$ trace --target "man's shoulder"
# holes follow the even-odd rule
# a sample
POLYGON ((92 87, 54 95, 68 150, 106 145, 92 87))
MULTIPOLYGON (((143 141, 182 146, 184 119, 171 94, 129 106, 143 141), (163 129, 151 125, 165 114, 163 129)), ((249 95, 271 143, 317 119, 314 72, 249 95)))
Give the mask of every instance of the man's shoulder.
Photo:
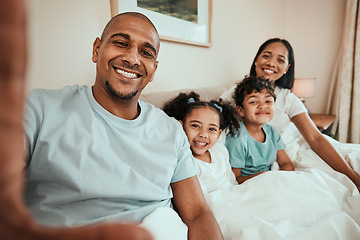
POLYGON ((143 109, 146 114, 154 114, 162 118, 166 121, 173 122, 171 123, 178 122, 175 118, 171 117, 170 117, 161 109, 157 107, 150 103, 146 102, 142 100, 139 100, 140 105, 142 109, 143 109))
POLYGON ((180 122, 174 118, 173 117, 169 117, 163 110, 157 107, 156 107, 150 103, 145 102, 141 100, 139 100, 143 113, 147 116, 144 117, 148 120, 152 119, 151 120, 152 123, 158 126, 161 125, 164 129, 169 128, 177 129, 176 131, 182 130, 182 126, 180 122))
POLYGON ((57 89, 48 89, 38 88, 32 89, 29 93, 29 95, 30 97, 35 95, 50 96, 54 96, 78 93, 81 92, 85 92, 89 87, 90 86, 82 85, 84 86, 77 85, 73 85, 71 86, 65 86, 61 88, 57 89))
POLYGON ((75 85, 73 86, 66 86, 62 88, 58 89, 34 89, 30 91, 27 97, 27 102, 26 106, 28 110, 32 109, 38 111, 50 111, 50 112, 59 110, 61 108, 62 110, 65 105, 69 109, 78 106, 79 108, 84 107, 84 103, 88 101, 87 93, 90 87, 84 86, 75 85), (84 99, 80 102, 79 99, 84 99))

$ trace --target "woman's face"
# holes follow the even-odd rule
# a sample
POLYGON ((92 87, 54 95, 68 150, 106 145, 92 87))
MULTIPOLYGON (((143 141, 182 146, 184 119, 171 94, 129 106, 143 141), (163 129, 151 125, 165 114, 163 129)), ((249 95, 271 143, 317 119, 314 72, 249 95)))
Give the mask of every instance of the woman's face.
POLYGON ((255 62, 255 69, 257 76, 260 76, 270 80, 272 82, 274 82, 280 78, 286 73, 290 66, 288 58, 288 51, 286 47, 283 43, 279 42, 274 42, 267 45, 257 58, 255 62))

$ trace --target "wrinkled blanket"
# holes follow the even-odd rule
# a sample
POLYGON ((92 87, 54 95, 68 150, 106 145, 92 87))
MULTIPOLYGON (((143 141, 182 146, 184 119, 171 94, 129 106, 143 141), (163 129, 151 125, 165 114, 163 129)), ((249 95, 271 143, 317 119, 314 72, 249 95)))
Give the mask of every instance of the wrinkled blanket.
MULTIPOLYGON (((206 194, 206 198, 210 207, 213 211, 226 239, 249 239, 253 240, 276 239, 360 239, 360 195, 355 186, 345 175, 336 172, 314 153, 293 124, 291 123, 280 133, 286 146, 286 150, 297 169, 293 172, 277 171, 278 167, 275 163, 271 171, 260 175, 247 181, 243 184, 226 189, 222 189, 206 194)), ((335 148, 343 155, 346 161, 360 174, 360 145, 352 144, 342 144, 326 136, 335 148)))
MULTIPOLYGON (((279 239, 294 240, 330 239, 355 240, 360 239, 360 195, 355 186, 346 176, 333 170, 312 151, 293 124, 289 124, 281 134, 284 142, 287 146, 286 150, 294 163, 296 170, 291 172, 277 171, 278 167, 275 163, 272 170, 251 179, 242 184, 223 188, 205 194, 206 199, 216 218, 222 230, 225 240, 275 240, 279 239)), ((149 218, 144 221, 147 228, 157 234, 157 240, 167 239, 185 239, 184 230, 181 226, 181 221, 176 220, 176 215, 162 210, 155 213, 153 219, 149 218), (160 237, 164 228, 173 238, 160 237), (176 221, 168 220, 170 215, 176 221)), ((355 170, 360 174, 360 145, 350 144, 342 144, 330 138, 329 140, 355 170)))

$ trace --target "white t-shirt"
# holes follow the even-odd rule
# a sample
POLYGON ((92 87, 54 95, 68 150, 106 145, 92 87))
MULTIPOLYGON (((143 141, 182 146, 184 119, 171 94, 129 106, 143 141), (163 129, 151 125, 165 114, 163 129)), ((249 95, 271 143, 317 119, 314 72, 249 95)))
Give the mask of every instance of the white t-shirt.
POLYGON ((211 157, 211 164, 198 159, 196 159, 201 172, 198 175, 201 186, 204 193, 211 192, 223 188, 229 187, 237 184, 236 179, 235 181, 235 176, 232 171, 229 160, 229 154, 227 148, 221 143, 217 142, 213 147, 209 149, 211 157))
MULTIPOLYGON (((290 123, 290 119, 295 116, 301 113, 307 112, 306 108, 299 98, 294 95, 289 89, 287 89, 276 87, 275 92, 277 98, 274 106, 275 110, 274 116, 272 120, 267 123, 272 126, 280 133, 282 133, 282 130, 290 123)), ((232 97, 232 94, 237 86, 235 85, 221 95, 220 98, 232 102, 235 106, 235 103, 232 97)))
POLYGON ((33 90, 28 98, 25 127, 29 145, 29 153, 25 191, 25 201, 36 220, 43 224, 55 226, 68 226, 86 224, 103 221, 140 221, 157 208, 170 206, 172 195, 170 184, 193 176, 198 173, 198 168, 190 150, 189 143, 180 123, 174 119, 169 118, 163 111, 146 102, 138 101, 141 109, 140 115, 135 120, 124 120, 113 115, 100 106, 93 97, 91 87, 85 86, 74 86, 56 90, 33 90))

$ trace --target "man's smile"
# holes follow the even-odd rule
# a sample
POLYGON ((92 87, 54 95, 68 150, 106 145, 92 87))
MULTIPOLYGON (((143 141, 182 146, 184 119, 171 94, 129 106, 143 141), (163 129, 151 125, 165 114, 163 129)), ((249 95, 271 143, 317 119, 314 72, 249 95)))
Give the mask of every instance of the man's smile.
POLYGON ((142 75, 135 72, 126 71, 122 69, 115 67, 113 67, 117 73, 124 77, 125 77, 129 79, 136 79, 141 77, 142 75))

